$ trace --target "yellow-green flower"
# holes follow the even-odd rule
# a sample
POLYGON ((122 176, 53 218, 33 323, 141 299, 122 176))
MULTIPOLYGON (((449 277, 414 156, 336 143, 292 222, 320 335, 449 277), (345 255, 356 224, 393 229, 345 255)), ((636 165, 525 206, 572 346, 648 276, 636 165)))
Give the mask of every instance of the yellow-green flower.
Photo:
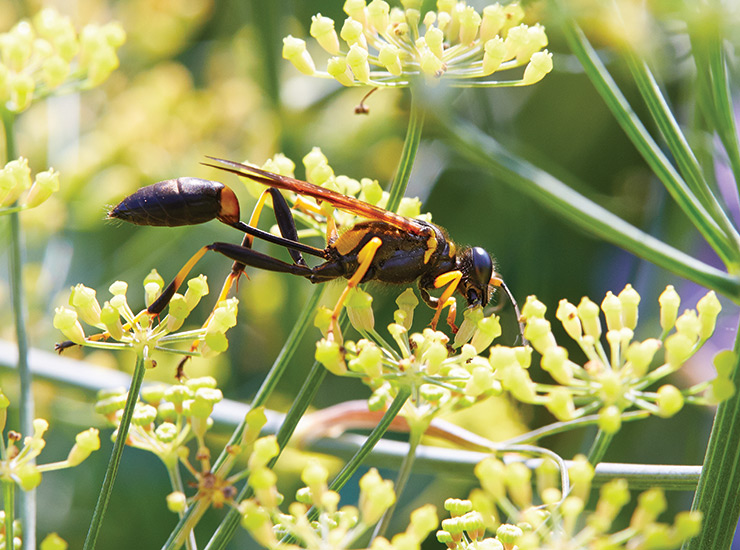
POLYGON ((403 7, 392 7, 383 0, 348 0, 343 7, 348 18, 339 26, 330 18, 317 13, 312 19, 310 34, 328 55, 326 70, 318 70, 304 40, 291 36, 284 38, 283 57, 291 62, 304 74, 337 80, 344 86, 364 85, 382 87, 408 86, 414 79, 424 76, 429 80, 443 78, 450 86, 471 87, 521 86, 536 83, 552 70, 552 56, 545 48, 548 42, 544 28, 539 23, 532 26, 522 23, 525 13, 519 3, 487 5, 480 13, 463 1, 437 0, 437 11, 419 12, 421 2, 402 2, 403 7), (492 76, 512 69, 521 69, 502 78, 492 76))
MULTIPOLYGON (((225 300, 217 305, 207 323, 199 329, 185 332, 177 332, 203 296, 209 293, 205 275, 188 280, 187 289, 184 295, 175 293, 170 301, 166 316, 154 317, 144 309, 136 315, 126 301, 127 283, 118 280, 109 287, 112 297, 101 306, 96 297, 95 291, 80 284, 73 287, 69 302, 70 307, 62 306, 55 309, 54 324, 73 344, 111 350, 132 349, 141 355, 150 367, 157 365, 152 357, 155 351, 167 352, 192 356, 211 356, 225 350, 228 344, 225 333, 235 325, 238 300, 234 298, 225 300), (183 340, 192 344, 190 350, 179 350, 169 346, 183 340), (102 332, 87 336, 80 320, 102 332)), ((155 269, 145 278, 144 285, 147 304, 151 304, 161 293, 165 284, 155 269)), ((68 344, 59 344, 58 349, 63 350, 68 344)))

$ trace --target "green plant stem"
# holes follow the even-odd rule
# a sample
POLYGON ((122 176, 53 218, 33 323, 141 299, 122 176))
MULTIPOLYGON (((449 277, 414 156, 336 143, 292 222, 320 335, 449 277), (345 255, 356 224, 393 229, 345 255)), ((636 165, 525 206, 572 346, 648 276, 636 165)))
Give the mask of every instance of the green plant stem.
MULTIPOLYGON (((315 396, 327 372, 323 365, 315 362, 309 374, 279 430, 276 437, 281 451, 285 448, 297 425, 315 396)), ((223 550, 230 541, 239 525, 240 515, 236 508, 231 508, 221 523, 206 546, 206 550, 223 550)), ((251 496, 252 490, 246 483, 235 500, 238 502, 251 496)), ((278 459, 280 454, 269 462, 268 467, 272 468, 278 459)), ((346 317, 344 320, 339 325, 346 325, 346 317)))
POLYGON ((410 114, 408 124, 407 131, 401 155, 394 179, 389 190, 389 198, 386 210, 393 211, 397 210, 405 193, 419 145, 423 128, 424 118, 424 111, 414 93, 412 88, 411 97, 410 114))
POLYGON ((469 123, 457 120, 453 121, 439 119, 447 128, 448 138, 462 156, 513 187, 592 235, 609 241, 672 272, 712 289, 740 304, 740 279, 706 264, 640 230, 574 190, 550 174, 532 165, 506 149, 494 139, 469 123))
POLYGON ((613 433, 608 433, 600 429, 599 429, 589 451, 587 457, 590 464, 595 465, 601 462, 609 445, 613 439, 614 435, 613 433))
MULTIPOLYGON (((687 550, 702 550, 730 548, 740 513, 740 392, 736 391, 732 397, 719 405, 715 416, 699 481, 692 508, 703 513, 702 531, 698 536, 685 543, 683 548, 687 550)), ((740 332, 738 329, 734 349, 736 355, 734 368, 731 381, 736 388, 740 388, 740 332)))
POLYGON ((393 504, 386 510, 381 519, 375 528, 371 539, 373 540, 379 536, 385 536, 399 499, 409 480, 416 457, 416 453, 428 423, 413 423, 409 432, 409 446, 408 451, 403 460, 397 476, 394 488, 396 494, 396 498, 393 504))
POLYGON ((97 540, 108 505, 121 460, 134 410, 145 373, 145 363, 142 355, 137 354, 136 364, 129 389, 126 404, 124 408, 111 454, 99 497, 93 515, 84 546, 84 550, 94 550, 97 540))
MULTIPOLYGON (((270 370, 259 389, 251 405, 252 408, 264 405, 281 378, 312 321, 324 288, 320 286, 315 288, 270 370)), ((207 504, 200 500, 189 507, 169 536, 163 547, 167 549, 179 548, 184 542, 186 533, 196 524, 207 508, 207 504)), ((226 449, 240 441, 247 422, 243 420, 234 430, 228 443, 214 463, 213 470, 217 472, 228 456, 226 449)))
POLYGON ((13 525, 15 517, 15 483, 12 481, 4 479, 3 482, 3 494, 4 500, 3 505, 5 516, 5 548, 11 548, 14 546, 12 542, 14 538, 14 527, 13 525))
MULTIPOLYGON (((19 212, 13 212, 9 214, 10 220, 10 278, 14 319, 18 352, 18 373, 20 385, 19 421, 21 433, 29 437, 33 432, 33 423, 35 412, 34 399, 32 391, 32 376, 29 368, 28 359, 29 344, 26 329, 26 312, 25 293, 23 283, 23 252, 19 212)), ((21 512, 20 516, 24 538, 24 548, 32 550, 36 547, 36 489, 20 492, 19 499, 21 512)), ((17 158, 17 151, 15 139, 15 115, 3 109, 2 114, 6 148, 6 162, 17 158)))
POLYGON ((573 19, 564 14, 562 28, 569 46, 581 63, 586 73, 617 121, 650 167, 664 185, 675 201, 728 267, 736 267, 740 259, 737 244, 726 234, 720 228, 675 169, 652 138, 629 104, 608 72, 584 34, 573 19))
POLYGON ((641 94, 665 140, 686 182, 697 197, 725 233, 733 239, 736 244, 740 241, 740 236, 710 188, 702 172, 698 162, 662 93, 653 75, 644 61, 638 58, 634 52, 630 51, 626 56, 627 63, 637 84, 641 94))

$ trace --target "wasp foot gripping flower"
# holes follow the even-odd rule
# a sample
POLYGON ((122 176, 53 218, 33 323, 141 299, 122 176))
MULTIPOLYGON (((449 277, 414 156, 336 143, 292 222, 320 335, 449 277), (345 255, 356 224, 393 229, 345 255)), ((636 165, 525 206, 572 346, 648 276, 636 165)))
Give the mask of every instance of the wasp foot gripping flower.
POLYGON ((696 309, 677 314, 680 300, 673 287, 668 287, 659 299, 663 332, 660 337, 634 340, 638 317, 639 294, 628 284, 618 295, 608 292, 600 306, 584 297, 578 306, 562 299, 555 315, 562 324, 566 332, 580 347, 587 360, 581 366, 570 359, 565 348, 558 345, 545 316, 546 307, 534 297, 529 297, 522 310, 525 326, 524 334, 535 350, 542 355, 541 365, 559 385, 533 384, 527 372, 528 363, 522 364, 509 349, 497 346, 491 349, 491 361, 505 388, 522 401, 544 404, 561 422, 598 412, 600 427, 610 433, 620 429, 623 412, 634 409, 665 417, 675 415, 687 402, 709 404, 731 393, 729 380, 722 365, 733 357, 718 358, 718 377, 712 385, 703 383, 682 391, 668 383, 655 390, 647 389, 683 366, 701 347, 713 332, 721 306, 714 293, 710 292, 698 302, 696 309), (608 344, 608 354, 602 340, 608 344), (605 327, 600 319, 603 312, 605 327))
MULTIPOLYGON (((126 301, 127 283, 118 281, 108 287, 112 297, 101 306, 96 297, 96 291, 80 284, 72 288, 69 300, 70 307, 60 307, 56 309, 54 324, 72 343, 90 347, 113 350, 132 349, 142 356, 150 367, 156 366, 151 354, 158 351, 187 355, 210 356, 223 352, 228 346, 225 334, 236 322, 238 300, 234 298, 225 300, 218 304, 205 326, 194 330, 177 332, 203 296, 209 293, 205 275, 188 280, 188 288, 184 295, 175 293, 168 306, 168 314, 160 318, 155 318, 145 309, 135 315, 126 301), (183 351, 168 346, 181 341, 198 342, 197 350, 183 351), (104 332, 87 337, 80 321, 104 332)), ((148 306, 161 294, 164 282, 154 269, 143 282, 148 306)), ((58 349, 62 350, 70 344, 59 344, 58 349)))
POLYGON ((630 501, 630 494, 625 480, 613 480, 602 487, 594 511, 585 511, 595 470, 584 457, 578 456, 567 470, 572 489, 566 496, 555 486, 557 467, 547 459, 537 469, 537 494, 532 494, 529 468, 518 462, 506 464, 495 458, 486 458, 474 468, 482 488, 472 490, 469 500, 449 499, 444 504, 451 517, 442 521, 442 529, 437 532, 437 539, 451 549, 460 550, 492 549, 546 550, 600 548, 618 549, 639 548, 677 548, 686 540, 699 533, 702 515, 698 512, 680 512, 672 525, 656 521, 667 506, 661 489, 650 489, 640 495, 628 527, 617 531, 614 525, 616 517, 630 501))
POLYGON ((324 71, 317 68, 304 40, 290 36, 283 39, 283 57, 292 62, 297 69, 307 75, 334 79, 345 86, 399 87, 409 85, 413 79, 423 75, 429 79, 444 78, 451 86, 474 87, 522 86, 536 83, 552 70, 552 55, 544 49, 548 42, 544 28, 538 24, 531 26, 522 23, 524 11, 518 3, 487 5, 480 13, 463 1, 438 0, 437 11, 419 12, 420 2, 402 2, 404 8, 392 7, 384 0, 350 0, 345 3, 344 10, 348 16, 337 33, 335 22, 330 18, 317 13, 312 19, 310 34, 329 57, 324 71), (525 67, 520 78, 499 79, 492 77, 493 73, 525 67))
MULTIPOLYGON (((396 301, 399 308, 393 316, 398 322, 389 325, 388 330, 395 347, 375 331, 369 314, 350 310, 350 319, 354 319, 355 328, 366 337, 356 342, 347 340, 343 345, 323 339, 317 345, 316 359, 334 374, 359 377, 374 390, 369 402, 371 410, 383 410, 402 388, 412 388, 411 396, 401 412, 411 426, 422 428, 428 425, 435 416, 468 407, 474 403, 502 392, 501 382, 496 379, 490 361, 480 355, 502 332, 496 315, 484 316, 480 308, 469 309, 453 343, 444 333, 427 328, 420 333, 408 334, 415 307, 419 304, 412 289, 406 289, 396 301)), ((369 307, 369 301, 355 296, 347 309, 363 310, 369 307)))
POLYGON ((52 8, 45 8, 37 13, 31 20, 22 20, 7 32, 0 34, 0 106, 12 112, 21 112, 28 108, 34 99, 44 98, 62 87, 66 92, 99 86, 118 66, 117 50, 125 41, 125 33, 119 23, 109 23, 102 26, 88 25, 78 34, 74 28, 69 17, 63 16, 52 8))
MULTIPOLYGON (((44 434, 48 429, 49 425, 46 420, 39 418, 33 421, 34 433, 23 438, 22 434, 12 431, 7 432, 7 439, 0 447, 0 477, 5 481, 13 482, 26 491, 33 489, 41 483, 42 473, 76 466, 83 462, 90 454, 100 448, 100 442, 97 428, 91 428, 77 434, 75 443, 65 460, 44 464, 37 464, 36 460, 45 446, 44 434), (22 447, 18 444, 23 439, 22 447)), ((0 389, 0 430, 4 431, 7 409, 9 401, 0 389)))

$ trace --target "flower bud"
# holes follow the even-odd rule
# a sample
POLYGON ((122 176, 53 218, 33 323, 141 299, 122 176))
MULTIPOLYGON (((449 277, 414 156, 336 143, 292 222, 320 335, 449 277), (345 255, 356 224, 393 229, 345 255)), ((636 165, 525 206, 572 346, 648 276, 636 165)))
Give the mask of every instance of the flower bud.
POLYGON ((187 284, 188 288, 184 296, 187 306, 190 311, 195 308, 203 296, 208 295, 209 289, 207 282, 207 277, 204 275, 199 275, 198 277, 189 279, 187 284))
POLYGON ((505 495, 505 483, 506 469, 504 464, 498 459, 493 457, 489 457, 484 459, 475 466, 474 472, 484 490, 490 494, 494 500, 501 500, 505 495))
POLYGON ((681 392, 673 385, 668 384, 660 387, 657 392, 658 396, 657 400, 657 404, 659 408, 659 416, 666 418, 673 416, 682 409, 684 402, 684 398, 681 392))
POLYGON ((77 434, 75 438, 76 443, 72 448, 67 458, 68 466, 76 466, 82 462, 93 452, 99 450, 100 446, 99 431, 94 428, 90 428, 77 434))
POLYGON ((359 508, 363 523, 371 525, 378 521, 388 508, 393 505, 396 499, 392 481, 382 479, 375 468, 371 468, 359 481, 360 491, 359 508))
POLYGON ((572 420, 575 416, 575 406, 570 391, 566 388, 561 386, 557 386, 548 393, 545 405, 549 412, 561 422, 572 420))
POLYGON ((621 427, 621 413, 618 407, 614 405, 610 405, 603 408, 599 411, 599 416, 598 425, 600 429, 607 433, 612 434, 617 432, 621 427))
MULTIPOLYGON (((40 550, 68 550, 69 546, 67 542, 56 533, 51 533, 43 539, 40 545, 40 550)), ((13 548, 19 548, 14 543, 13 548)))
POLYGON ((331 57, 327 63, 327 72, 341 84, 345 86, 349 87, 354 85, 354 78, 344 57, 331 57))
POLYGON ((169 443, 175 440, 178 435, 178 430, 174 423, 168 422, 163 422, 157 426, 154 433, 158 440, 163 443, 169 443))
POLYGON ((552 71, 553 67, 552 54, 546 50, 534 53, 531 58, 525 69, 522 81, 524 85, 529 85, 537 83, 545 76, 552 71))
POLYGON ((283 39, 283 44, 282 57, 291 62, 301 73, 311 76, 316 72, 315 66, 312 58, 306 49, 306 44, 304 40, 289 35, 283 39))
POLYGON ((368 61, 368 51, 357 44, 352 44, 346 59, 348 64, 356 78, 359 81, 366 84, 370 82, 370 69, 368 61))
POLYGON ((329 340, 322 338, 316 345, 315 359, 323 365, 328 370, 334 374, 340 376, 345 374, 347 369, 342 352, 341 352, 339 343, 334 340, 329 340))
POLYGON ((485 7, 482 13, 482 18, 480 26, 480 36, 481 42, 485 43, 498 35, 502 29, 506 20, 504 9, 500 4, 496 3, 485 7))
POLYGON ((601 335, 601 326, 599 318, 599 307, 587 297, 583 297, 577 308, 579 318, 583 327, 584 333, 594 339, 594 341, 598 340, 601 335))
POLYGON ((661 346, 660 340, 656 339, 649 339, 642 342, 634 342, 630 344, 625 354, 626 359, 630 362, 634 376, 640 378, 646 374, 656 352, 661 346))
POLYGON ((101 322, 101 309, 96 297, 96 291, 79 283, 71 289, 71 293, 69 299, 69 304, 73 306, 83 321, 92 326, 99 326, 101 322))
POLYGON ((356 46, 360 49, 364 49, 367 54, 367 46, 365 37, 363 24, 359 21, 350 17, 346 19, 340 32, 341 38, 350 46, 356 46))
POLYGON ((385 33, 390 21, 389 14, 390 8, 388 3, 383 0, 372 0, 367 7, 367 14, 369 22, 378 33, 385 33))
POLYGON ((560 384, 565 385, 571 384, 573 380, 573 371, 572 364, 568 359, 567 350, 560 346, 554 346, 545 350, 542 358, 541 365, 544 370, 550 373, 554 380, 560 384))
POLYGON ((183 492, 179 491, 175 491, 166 496, 167 506, 169 510, 174 513, 178 513, 184 512, 187 507, 187 497, 183 492))
POLYGON ((312 17, 312 22, 310 28, 310 35, 315 38, 322 48, 332 55, 339 54, 339 40, 334 26, 334 22, 331 18, 323 16, 319 13, 312 17))
POLYGON ((55 316, 53 322, 53 326, 62 332, 66 338, 77 344, 81 345, 85 343, 85 335, 81 325, 77 319, 77 312, 71 309, 64 307, 59 307, 55 309, 55 316))
POLYGON ((453 498, 449 498, 444 501, 444 509, 450 512, 451 517, 461 516, 473 509, 472 501, 468 500, 464 500, 453 498))
POLYGON ((506 49, 504 42, 500 37, 496 37, 490 39, 485 42, 482 70, 482 76, 487 76, 495 72, 500 66, 505 59, 506 49))
POLYGON ((668 364, 675 369, 679 368, 688 359, 693 355, 695 348, 695 341, 685 334, 676 332, 665 339, 665 359, 668 364))
POLYGON ((459 16, 459 21, 460 25, 459 32, 459 40, 462 45, 466 46, 470 46, 476 38, 478 34, 478 30, 481 23, 481 17, 477 12, 473 6, 465 6, 459 16))
POLYGON ((709 338, 714 331, 717 317, 722 308, 720 303, 714 291, 709 291, 697 304, 698 317, 700 322, 699 337, 702 340, 709 338))
POLYGON ((254 447, 249 459, 249 468, 252 469, 260 467, 264 467, 275 457, 280 453, 280 448, 277 439, 274 435, 270 435, 257 439, 254 443, 254 447))
POLYGON ((609 290, 601 304, 601 308, 604 313, 606 319, 607 329, 609 331, 622 329, 622 305, 619 299, 609 290))
POLYGON ((507 548, 514 548, 514 546, 517 542, 518 538, 522 536, 523 532, 521 528, 517 526, 509 524, 501 524, 496 531, 496 538, 507 548))
POLYGON ((356 287, 350 290, 345 302, 347 313, 351 323, 356 330, 368 332, 374 330, 374 317, 372 307, 372 296, 358 287, 356 287))
POLYGON ((384 44, 379 51, 378 56, 379 62, 387 69, 389 73, 395 76, 399 76, 403 70, 400 57, 400 50, 397 46, 389 44, 384 44))
POLYGON ((668 285, 659 297, 660 311, 660 323, 664 332, 667 332, 672 329, 676 321, 678 311, 680 304, 680 297, 672 285, 668 285))
POLYGON ((0 206, 9 206, 13 204, 24 190, 28 189, 31 185, 31 174, 27 158, 21 157, 7 163, 4 168, 0 171, 0 206))

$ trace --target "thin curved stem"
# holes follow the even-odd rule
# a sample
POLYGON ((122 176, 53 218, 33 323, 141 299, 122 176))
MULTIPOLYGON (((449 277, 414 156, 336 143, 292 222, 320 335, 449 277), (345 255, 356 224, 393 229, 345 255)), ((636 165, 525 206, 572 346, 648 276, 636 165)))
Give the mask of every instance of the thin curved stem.
MULTIPOLYGON (((20 432, 26 435, 32 434, 35 411, 34 399, 32 391, 32 376, 29 368, 28 359, 29 346, 26 328, 26 312, 25 293, 23 285, 23 251, 19 211, 9 213, 10 223, 10 278, 14 319, 18 352, 18 359, 17 363, 20 386, 20 432)), ((24 535, 24 548, 32 549, 36 547, 36 489, 20 492, 19 496, 21 513, 20 518, 24 535)), ((15 138, 15 115, 3 109, 2 115, 6 147, 6 162, 14 159, 18 156, 15 138)))
POLYGON ((93 515, 83 550, 94 550, 107 508, 120 464, 135 406, 137 401, 146 369, 143 356, 138 355, 125 407, 123 411, 114 445, 96 506, 93 515))
POLYGON ((424 121, 424 112, 412 90, 411 97, 410 117, 408 123, 407 131, 402 152, 393 182, 389 191, 389 197, 387 208, 390 211, 396 211, 398 208, 406 190, 420 142, 424 121))

